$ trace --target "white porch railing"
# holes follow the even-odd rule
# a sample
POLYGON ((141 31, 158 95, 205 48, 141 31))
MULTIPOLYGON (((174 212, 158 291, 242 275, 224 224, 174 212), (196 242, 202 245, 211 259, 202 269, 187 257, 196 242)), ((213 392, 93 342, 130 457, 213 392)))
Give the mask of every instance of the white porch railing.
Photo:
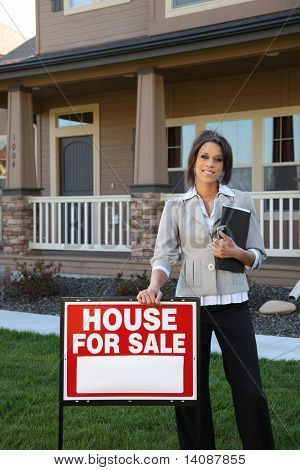
MULTIPOLYGON (((300 191, 289 191, 279 192, 271 191, 269 192, 251 192, 252 196, 255 202, 256 209, 260 223, 260 228, 268 256, 283 257, 300 257, 300 215, 299 211, 300 203, 300 191)), ((160 199, 165 201, 171 198, 182 196, 179 194, 162 194, 160 199)))
POLYGON ((130 195, 118 196, 58 197, 28 197, 28 201, 33 205, 33 239, 28 246, 33 249, 60 250, 103 251, 111 251, 126 252, 131 251, 129 222, 130 214, 130 195))
POLYGON ((300 214, 299 210, 300 204, 300 191, 291 191, 277 192, 273 191, 271 192, 253 192, 252 196, 257 205, 256 208, 260 223, 260 229, 265 245, 268 256, 300 257, 300 214))

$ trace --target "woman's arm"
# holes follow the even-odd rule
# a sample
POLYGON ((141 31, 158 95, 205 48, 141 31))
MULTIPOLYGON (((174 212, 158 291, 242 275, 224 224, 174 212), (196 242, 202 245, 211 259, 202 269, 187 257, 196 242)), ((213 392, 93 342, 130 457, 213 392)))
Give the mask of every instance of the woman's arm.
POLYGON ((244 264, 245 265, 251 266, 254 262, 256 258, 255 254, 253 252, 245 250, 237 246, 236 247, 235 254, 234 258, 238 260, 244 264))
POLYGON ((179 244, 180 246, 177 216, 178 218, 177 204, 177 200, 168 200, 165 204, 161 217, 154 250, 154 254, 150 261, 152 268, 162 266, 170 273, 177 262, 179 257, 179 244))
POLYGON ((152 268, 150 284, 148 288, 138 293, 137 300, 141 303, 148 304, 159 303, 162 296, 161 288, 168 279, 172 269, 179 257, 179 238, 177 220, 176 201, 172 200, 168 200, 165 205, 162 213, 155 245, 154 254, 150 261, 152 268))

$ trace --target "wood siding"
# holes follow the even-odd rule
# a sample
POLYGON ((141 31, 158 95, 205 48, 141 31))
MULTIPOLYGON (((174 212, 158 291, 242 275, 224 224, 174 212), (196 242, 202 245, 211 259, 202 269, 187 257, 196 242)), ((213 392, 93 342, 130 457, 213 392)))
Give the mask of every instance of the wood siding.
POLYGON ((69 49, 106 43, 129 38, 141 37, 148 34, 148 0, 133 0, 129 3, 84 12, 65 16, 63 11, 52 12, 52 3, 48 0, 39 0, 39 12, 40 16, 39 25, 39 38, 40 48, 39 53, 44 53, 52 51, 60 51, 69 49))
POLYGON ((175 84, 172 88, 172 93, 169 89, 166 101, 167 111, 166 109, 167 118, 176 118, 190 116, 199 116, 203 115, 246 111, 289 106, 295 106, 300 104, 300 89, 298 85, 300 77, 300 68, 297 69, 257 73, 244 85, 248 78, 248 74, 241 75, 222 78, 222 80, 216 78, 195 82, 175 84))
POLYGON ((267 0, 263 1, 259 0, 203 11, 191 14, 186 14, 170 18, 165 18, 165 0, 133 0, 129 3, 102 8, 64 16, 64 11, 52 11, 53 2, 49 0, 37 0, 37 53, 43 53, 66 50, 81 47, 107 43, 119 40, 160 34, 205 26, 287 10, 295 8, 295 0, 267 0))
POLYGON ((50 164, 49 141, 49 115, 47 111, 41 114, 41 173, 41 186, 43 189, 40 196, 50 196, 50 164))
MULTIPOLYGON (((95 103, 100 103, 100 187, 101 195, 128 194, 128 186, 133 183, 133 171, 132 130, 135 126, 136 104, 136 92, 128 89, 121 92, 111 93, 100 95, 89 95, 87 99, 83 96, 71 100, 73 106, 82 104, 95 103)), ((49 112, 50 102, 44 102, 42 108, 42 166, 41 170, 42 178, 43 196, 50 196, 50 166, 49 143, 49 112)), ((63 100, 58 99, 51 101, 51 107, 65 106, 63 100)))
POLYGON ((153 35, 193 28, 218 24, 235 20, 254 17, 291 9, 292 11, 296 5, 295 0, 265 0, 263 1, 259 0, 251 1, 244 3, 221 7, 178 16, 170 18, 165 18, 165 0, 150 0, 150 12, 149 35, 153 35))
POLYGON ((136 106, 136 92, 122 92, 106 95, 101 100, 100 107, 101 111, 100 114, 101 118, 100 139, 101 144, 100 167, 101 178, 100 182, 101 194, 105 195, 114 194, 128 194, 128 185, 133 184, 133 170, 132 131, 135 126, 136 106))

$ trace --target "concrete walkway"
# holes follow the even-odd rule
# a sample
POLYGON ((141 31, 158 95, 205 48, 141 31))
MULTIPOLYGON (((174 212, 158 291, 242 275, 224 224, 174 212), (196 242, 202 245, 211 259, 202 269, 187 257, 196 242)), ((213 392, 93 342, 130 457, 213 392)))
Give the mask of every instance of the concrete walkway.
MULTIPOLYGON (((43 334, 54 334, 59 335, 60 331, 60 320, 59 316, 44 315, 38 314, 12 311, 0 310, 0 328, 19 331, 28 331, 43 334)), ((287 337, 260 335, 256 335, 259 357, 275 360, 300 360, 300 339, 287 337)), ((215 335, 213 333, 212 344, 212 352, 221 352, 215 335)))

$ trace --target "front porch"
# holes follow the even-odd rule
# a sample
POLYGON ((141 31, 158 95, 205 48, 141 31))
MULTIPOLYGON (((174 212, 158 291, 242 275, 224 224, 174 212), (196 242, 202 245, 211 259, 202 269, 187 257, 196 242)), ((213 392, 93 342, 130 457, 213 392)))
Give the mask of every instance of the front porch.
MULTIPOLYGON (((32 211, 33 230, 29 242, 29 254, 12 256, 10 252, 0 252, 0 265, 15 270, 15 261, 31 263, 39 259, 51 260, 62 263, 62 274, 80 276, 101 276, 115 277, 118 272, 123 272, 124 277, 128 277, 132 274, 146 270, 150 277, 151 269, 149 261, 152 252, 149 246, 154 246, 157 228, 151 233, 151 220, 157 225, 165 201, 180 194, 162 194, 156 200, 156 209, 149 209, 149 199, 137 210, 136 200, 129 195, 115 196, 96 196, 82 198, 72 197, 49 197, 27 196, 27 201, 32 211), (135 224, 139 215, 139 224, 135 224)), ((268 284, 276 286, 293 287, 299 278, 300 235, 299 204, 299 193, 290 191, 285 194, 273 192, 252 192, 260 222, 261 232, 265 243, 268 259, 259 270, 246 272, 249 278, 260 284, 268 284)), ((173 271, 172 276, 178 279, 180 264, 173 271)))

